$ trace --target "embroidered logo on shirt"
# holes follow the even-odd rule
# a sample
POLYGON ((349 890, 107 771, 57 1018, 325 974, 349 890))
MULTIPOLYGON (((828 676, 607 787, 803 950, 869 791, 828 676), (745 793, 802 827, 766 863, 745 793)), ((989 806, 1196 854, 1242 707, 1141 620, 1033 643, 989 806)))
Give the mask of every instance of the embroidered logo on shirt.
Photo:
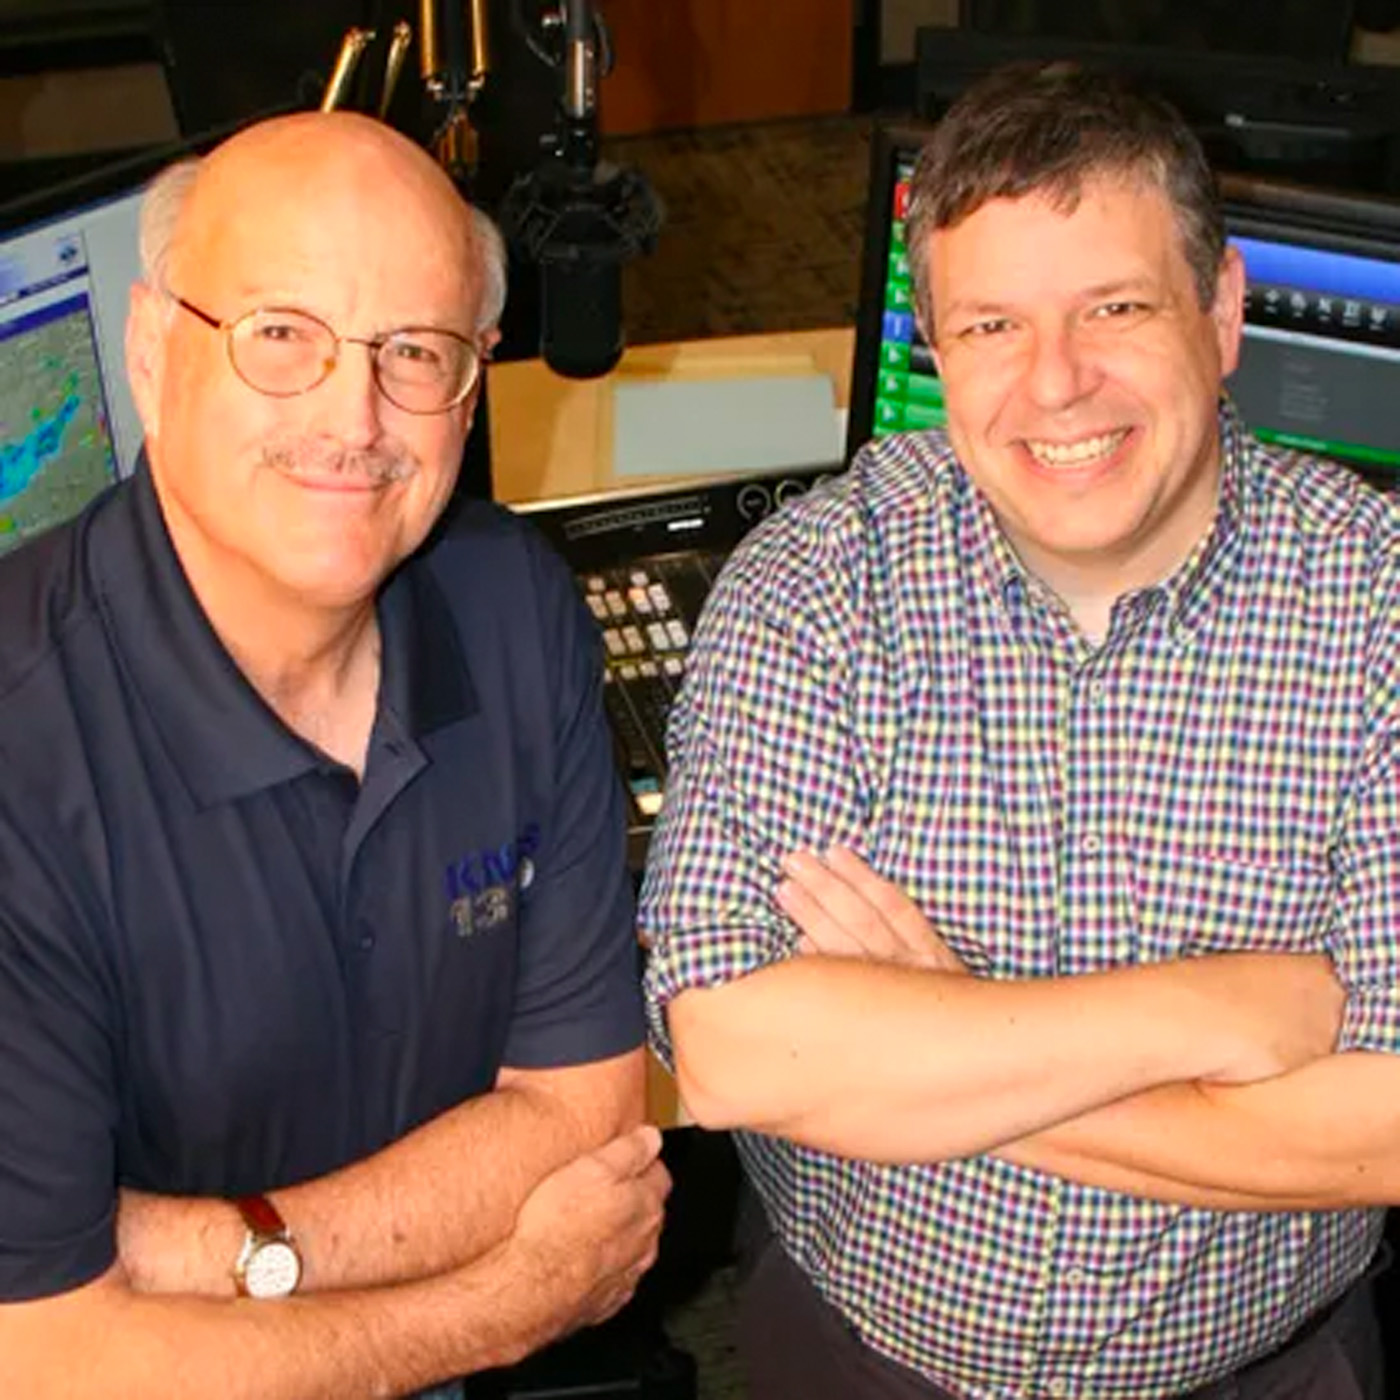
POLYGON ((531 820, 518 837, 498 847, 487 847, 469 852, 445 867, 445 880, 451 926, 458 937, 465 938, 499 927, 512 919, 520 892, 529 888, 535 877, 534 855, 540 844, 540 826, 531 820))

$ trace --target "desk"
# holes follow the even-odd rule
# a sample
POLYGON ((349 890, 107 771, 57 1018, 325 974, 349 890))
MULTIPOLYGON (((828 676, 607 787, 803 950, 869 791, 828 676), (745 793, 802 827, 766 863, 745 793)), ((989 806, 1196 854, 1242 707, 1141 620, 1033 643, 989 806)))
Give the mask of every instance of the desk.
POLYGON ((696 485, 697 478, 629 475, 620 479, 613 475, 613 385, 623 382, 825 372, 833 382, 837 407, 847 407, 854 332, 850 327, 826 330, 721 338, 628 348, 614 372, 597 380, 568 380, 554 374, 539 359, 494 365, 488 370, 493 496, 507 505, 580 496, 611 490, 696 485))

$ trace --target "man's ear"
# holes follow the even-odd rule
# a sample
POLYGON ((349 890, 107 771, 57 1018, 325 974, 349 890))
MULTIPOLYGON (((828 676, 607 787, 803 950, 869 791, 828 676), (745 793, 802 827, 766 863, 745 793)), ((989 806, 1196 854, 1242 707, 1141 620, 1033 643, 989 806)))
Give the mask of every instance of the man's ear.
POLYGON ((126 368, 134 402, 147 440, 158 439, 161 398, 167 339, 170 327, 170 301, 147 284, 137 282, 131 289, 125 339, 126 368))
POLYGON ((1215 326, 1220 356, 1222 377, 1228 377, 1238 365, 1244 313, 1243 307, 1246 282, 1246 269, 1240 252, 1233 246, 1227 246, 1221 262, 1211 314, 1215 326))

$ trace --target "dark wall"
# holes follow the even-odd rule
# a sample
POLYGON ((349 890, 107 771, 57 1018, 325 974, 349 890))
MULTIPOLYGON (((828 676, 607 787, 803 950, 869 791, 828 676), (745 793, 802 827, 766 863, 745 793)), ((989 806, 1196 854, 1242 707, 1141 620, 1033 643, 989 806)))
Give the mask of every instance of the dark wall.
POLYGON ((170 84, 178 118, 185 134, 197 133, 278 108, 315 106, 333 66, 341 37, 347 27, 368 23, 372 6, 367 0, 320 0, 314 4, 289 4, 282 0, 167 0, 157 7, 157 19, 163 31, 170 84))
POLYGON ((1278 54, 1316 61, 1346 61, 1355 7, 1351 0, 1178 0, 963 0, 963 20, 978 31, 1006 35, 1045 35, 1071 39, 1128 44, 1144 43, 1182 48, 1258 55, 1278 54))

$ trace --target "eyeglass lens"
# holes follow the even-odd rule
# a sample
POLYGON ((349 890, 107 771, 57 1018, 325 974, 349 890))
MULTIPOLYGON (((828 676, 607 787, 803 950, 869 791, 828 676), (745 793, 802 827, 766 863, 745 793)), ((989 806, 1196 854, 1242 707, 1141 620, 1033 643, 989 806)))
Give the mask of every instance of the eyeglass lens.
MULTIPOLYGON (((329 326, 307 313, 281 309, 257 309, 245 315, 230 328, 229 347, 234 370, 253 388, 273 396, 293 396, 311 390, 328 376, 338 360, 340 342, 329 326)), ((372 344, 375 382, 388 399, 410 412, 436 412, 460 402, 473 385, 478 367, 476 354, 470 343, 449 332, 424 327, 400 330, 372 344)))

